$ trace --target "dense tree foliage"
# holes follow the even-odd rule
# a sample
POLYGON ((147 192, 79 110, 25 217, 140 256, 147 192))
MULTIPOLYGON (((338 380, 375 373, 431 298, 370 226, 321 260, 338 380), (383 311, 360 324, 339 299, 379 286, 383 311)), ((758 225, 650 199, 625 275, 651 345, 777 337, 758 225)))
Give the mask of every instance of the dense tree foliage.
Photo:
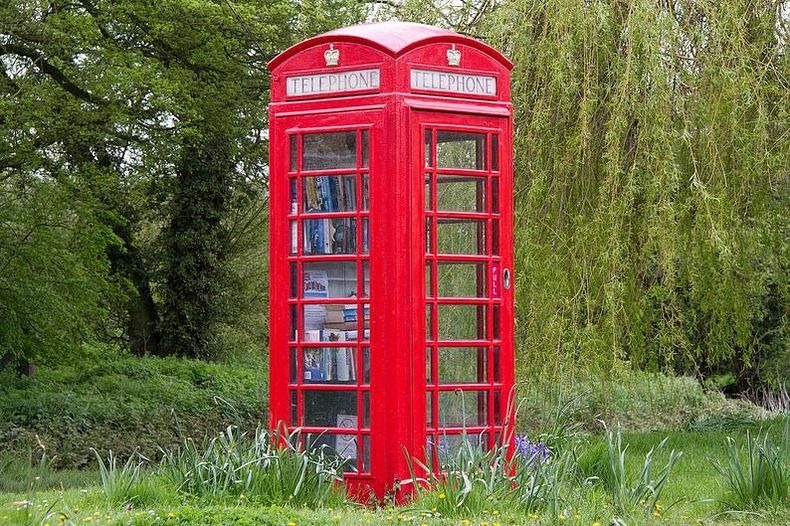
POLYGON ((305 35, 359 19, 357 4, 334 1, 92 0, 12 0, 0 6, 0 161, 3 285, 0 294, 0 355, 30 356, 45 348, 65 350, 79 338, 63 339, 101 326, 103 339, 121 337, 135 352, 216 357, 218 338, 242 334, 261 343, 265 330, 265 262, 263 258, 266 200, 266 102, 269 96, 265 62, 305 35), (254 302, 254 310, 238 312, 254 302))
POLYGON ((771 382, 786 381, 788 364, 789 253, 788 192, 789 110, 787 5, 777 1, 654 1, 512 0, 504 3, 489 23, 487 35, 515 61, 513 80, 516 120, 518 335, 530 368, 555 374, 562 368, 597 366, 606 371, 618 363, 709 376, 730 374, 744 387, 760 376, 771 382))

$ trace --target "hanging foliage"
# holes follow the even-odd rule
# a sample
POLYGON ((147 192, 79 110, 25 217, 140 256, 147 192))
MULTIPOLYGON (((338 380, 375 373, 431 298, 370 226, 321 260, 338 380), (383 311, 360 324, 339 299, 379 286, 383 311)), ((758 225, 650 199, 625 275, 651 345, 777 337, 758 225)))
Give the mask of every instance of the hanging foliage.
POLYGON ((740 386, 781 382, 788 369, 788 240, 790 121, 787 4, 775 1, 649 0, 509 0, 488 19, 487 39, 514 60, 513 99, 515 104, 517 305, 522 365, 547 375, 572 367, 606 370, 626 362, 645 368, 710 376, 732 373, 740 386))

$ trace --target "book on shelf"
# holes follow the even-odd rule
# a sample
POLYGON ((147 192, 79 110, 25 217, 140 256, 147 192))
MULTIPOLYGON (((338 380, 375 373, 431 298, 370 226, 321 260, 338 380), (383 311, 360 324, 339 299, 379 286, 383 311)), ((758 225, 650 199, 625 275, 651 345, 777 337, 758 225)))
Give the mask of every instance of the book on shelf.
MULTIPOLYGON (((322 270, 310 271, 305 269, 303 280, 303 293, 305 298, 327 298, 329 293, 329 282, 327 272, 322 270)), ((304 327, 306 331, 313 330, 322 329, 326 321, 326 305, 304 305, 304 327)))
MULTIPOLYGON (((324 254, 348 254, 356 252, 356 227, 354 218, 339 218, 327 219, 307 219, 304 224, 304 252, 309 255, 324 254)), ((367 239, 364 244, 367 246, 367 239)))
MULTIPOLYGON (((354 348, 344 347, 319 347, 315 348, 305 348, 304 355, 304 380, 310 382, 347 382, 356 380, 356 364, 354 348)), ((305 331, 304 342, 323 342, 346 341, 346 331, 327 329, 322 330, 311 330, 305 331)))
POLYGON ((309 213, 349 211, 356 209, 356 185, 354 176, 319 176, 306 178, 305 183, 305 210, 309 213))

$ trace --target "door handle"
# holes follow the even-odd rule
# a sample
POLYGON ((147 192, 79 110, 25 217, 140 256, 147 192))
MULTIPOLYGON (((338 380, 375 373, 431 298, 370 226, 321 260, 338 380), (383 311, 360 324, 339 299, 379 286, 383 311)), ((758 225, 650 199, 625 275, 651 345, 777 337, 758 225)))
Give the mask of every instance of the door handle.
POLYGON ((505 268, 503 271, 503 288, 508 291, 511 287, 511 272, 509 268, 505 268))

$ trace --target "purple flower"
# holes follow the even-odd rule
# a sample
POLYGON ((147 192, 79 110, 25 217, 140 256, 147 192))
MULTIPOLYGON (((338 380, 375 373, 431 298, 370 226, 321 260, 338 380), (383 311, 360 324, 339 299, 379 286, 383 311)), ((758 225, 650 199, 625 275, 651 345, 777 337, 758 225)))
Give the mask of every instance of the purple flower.
POLYGON ((516 452, 523 460, 527 465, 532 466, 542 463, 548 460, 551 454, 551 452, 545 444, 541 442, 531 442, 526 435, 517 435, 515 438, 515 444, 516 452))

